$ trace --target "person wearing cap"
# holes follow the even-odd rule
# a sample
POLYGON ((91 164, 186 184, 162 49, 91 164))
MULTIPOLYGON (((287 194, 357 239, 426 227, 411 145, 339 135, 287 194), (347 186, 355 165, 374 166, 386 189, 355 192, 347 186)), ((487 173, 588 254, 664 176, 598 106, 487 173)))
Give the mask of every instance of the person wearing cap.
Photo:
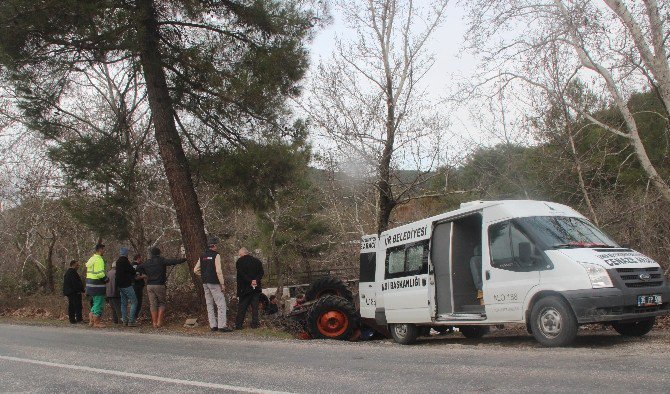
POLYGON ((145 262, 138 267, 138 272, 142 275, 146 275, 147 281, 147 290, 153 327, 157 328, 163 326, 166 307, 166 294, 167 266, 180 264, 186 262, 187 258, 173 259, 167 259, 161 256, 161 250, 157 247, 152 247, 150 251, 151 257, 145 262))
POLYGON ((225 287, 220 254, 217 251, 218 238, 210 237, 207 248, 203 253, 195 265, 194 269, 194 273, 202 278, 203 285, 210 327, 212 331, 228 332, 232 331, 227 326, 226 302, 224 293, 225 287), (215 309, 215 304, 218 311, 218 321, 215 309))
POLYGON ((86 264, 87 273, 86 274, 86 294, 91 297, 92 301, 91 311, 89 314, 90 321, 89 325, 98 328, 105 327, 101 322, 101 318, 104 308, 106 289, 106 284, 109 280, 106 275, 105 268, 105 262, 103 256, 105 249, 105 245, 98 243, 95 248, 95 253, 89 259, 86 264))
POLYGON ((129 249, 123 246, 120 250, 120 255, 116 262, 116 286, 120 294, 121 319, 123 324, 132 327, 136 327, 136 319, 137 299, 133 285, 136 274, 136 270, 132 266, 128 258, 129 249), (128 315, 128 306, 130 306, 130 312, 128 315))

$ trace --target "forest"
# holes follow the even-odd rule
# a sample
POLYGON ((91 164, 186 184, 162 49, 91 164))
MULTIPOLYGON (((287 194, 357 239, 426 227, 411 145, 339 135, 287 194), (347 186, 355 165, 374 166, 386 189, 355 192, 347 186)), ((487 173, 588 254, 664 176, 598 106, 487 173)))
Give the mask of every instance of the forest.
POLYGON ((476 200, 535 199, 559 202, 574 207, 620 243, 658 260, 668 276, 670 248, 670 3, 653 0, 520 0, 431 1, 393 0, 320 1, 304 0, 5 0, 0 3, 0 293, 4 297, 58 295, 69 260, 87 261, 98 241, 106 244, 112 260, 122 245, 141 255, 158 245, 166 256, 185 256, 190 263, 170 270, 169 286, 173 299, 193 297, 199 288, 192 270, 210 235, 218 237, 227 277, 234 278, 235 253, 244 245, 264 262, 269 286, 305 283, 328 271, 350 279, 357 278, 359 238, 458 207, 461 202, 476 200), (478 66, 468 78, 443 75, 452 82, 437 99, 426 93, 426 76, 434 67, 431 43, 455 38, 437 34, 448 23, 468 26, 461 47, 478 59, 478 66), (330 58, 310 58, 310 43, 336 16, 347 22, 353 34, 337 38, 330 58), (468 112, 468 130, 477 130, 477 138, 464 138, 452 120, 455 113, 468 112), (467 10, 463 21, 449 17, 453 6, 467 10))

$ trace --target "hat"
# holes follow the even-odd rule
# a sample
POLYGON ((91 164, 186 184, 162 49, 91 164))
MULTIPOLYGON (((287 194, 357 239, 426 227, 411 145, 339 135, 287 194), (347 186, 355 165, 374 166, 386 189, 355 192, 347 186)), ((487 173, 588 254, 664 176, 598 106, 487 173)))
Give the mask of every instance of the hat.
POLYGON ((96 243, 95 250, 99 250, 100 249, 105 248, 105 245, 101 243, 98 243, 97 245, 96 243))
POLYGON ((121 247, 119 252, 120 256, 128 256, 129 250, 127 247, 121 247))
POLYGON ((152 247, 150 250, 150 254, 153 256, 159 256, 161 254, 161 250, 157 247, 152 247))
POLYGON ((219 241, 217 237, 211 236, 210 236, 208 240, 208 245, 210 246, 218 244, 219 241))

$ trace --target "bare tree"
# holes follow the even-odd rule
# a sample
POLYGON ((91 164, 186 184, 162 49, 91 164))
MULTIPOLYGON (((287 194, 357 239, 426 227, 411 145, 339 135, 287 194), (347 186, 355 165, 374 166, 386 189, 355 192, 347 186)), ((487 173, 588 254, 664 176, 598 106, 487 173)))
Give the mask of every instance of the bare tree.
POLYGON ((670 100, 670 70, 666 46, 670 31, 670 4, 653 0, 635 1, 613 0, 590 0, 541 2, 536 0, 514 1, 510 0, 482 1, 471 2, 469 42, 472 48, 483 53, 484 66, 481 79, 489 88, 492 81, 496 89, 509 88, 512 80, 521 80, 538 89, 548 92, 547 97, 560 98, 569 109, 566 115, 573 119, 579 116, 617 136, 625 139, 635 152, 635 156, 651 183, 663 197, 665 201, 670 202, 670 187, 650 159, 629 101, 631 94, 646 88, 654 89, 667 111, 658 115, 667 120, 670 100), (589 83, 592 91, 606 101, 612 101, 624 121, 616 125, 610 120, 599 118, 587 107, 565 95, 561 86, 567 86, 574 77, 589 83), (559 50, 563 64, 563 82, 558 86, 550 82, 554 79, 547 54, 559 50))
POLYGON ((448 0, 438 0, 420 4, 411 0, 365 0, 356 2, 340 1, 336 3, 344 18, 356 32, 356 39, 350 42, 338 41, 336 52, 328 62, 320 64, 306 108, 314 124, 332 141, 342 157, 357 159, 365 175, 375 179, 376 193, 376 232, 382 232, 388 228, 391 212, 397 205, 409 200, 420 184, 426 180, 429 169, 435 165, 444 120, 425 97, 425 92, 420 83, 432 65, 432 58, 427 51, 427 43, 443 21, 448 0), (420 171, 409 177, 398 176, 398 168, 409 168, 420 171))

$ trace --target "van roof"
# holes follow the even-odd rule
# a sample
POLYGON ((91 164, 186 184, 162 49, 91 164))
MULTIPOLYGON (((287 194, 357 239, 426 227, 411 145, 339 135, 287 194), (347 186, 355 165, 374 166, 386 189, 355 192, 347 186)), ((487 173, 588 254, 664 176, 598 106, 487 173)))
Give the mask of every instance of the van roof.
MULTIPOLYGON (((426 224, 462 216, 495 206, 500 206, 501 214, 509 218, 516 217, 539 216, 543 215, 548 216, 554 215, 561 216, 571 216, 584 217, 580 213, 565 205, 552 202, 533 200, 496 200, 492 201, 477 200, 463 203, 462 203, 458 209, 450 211, 399 226, 382 232, 380 237, 388 233, 396 233, 400 231, 422 226, 426 224)), ((363 236, 363 238, 372 237, 376 238, 376 234, 363 236)))

